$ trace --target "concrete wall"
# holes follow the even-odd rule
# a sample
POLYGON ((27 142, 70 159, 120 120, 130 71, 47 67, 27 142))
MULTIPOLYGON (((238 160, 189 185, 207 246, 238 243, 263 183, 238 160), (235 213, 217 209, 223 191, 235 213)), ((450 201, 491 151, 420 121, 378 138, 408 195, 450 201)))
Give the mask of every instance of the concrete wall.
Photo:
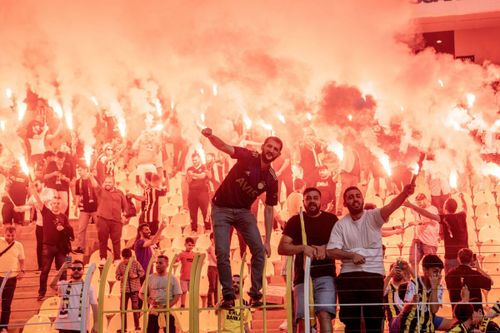
POLYGON ((455 56, 460 56, 475 55, 475 63, 482 64, 487 59, 494 63, 500 65, 500 26, 496 27, 492 27, 472 29, 455 30, 454 38, 455 40, 455 56))

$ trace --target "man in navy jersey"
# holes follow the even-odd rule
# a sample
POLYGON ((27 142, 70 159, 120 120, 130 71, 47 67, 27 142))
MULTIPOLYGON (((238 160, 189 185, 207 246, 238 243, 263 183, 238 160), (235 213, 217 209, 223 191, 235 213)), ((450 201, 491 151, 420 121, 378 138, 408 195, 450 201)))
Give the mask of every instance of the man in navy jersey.
POLYGON ((252 284, 249 294, 251 298, 250 305, 255 307, 262 304, 261 299, 262 277, 265 259, 265 253, 270 256, 270 241, 273 218, 273 207, 278 203, 278 181, 271 164, 280 154, 283 146, 282 141, 277 137, 267 137, 261 148, 261 153, 253 152, 245 148, 230 146, 213 134, 211 128, 204 128, 201 133, 218 149, 228 154, 237 161, 214 195, 212 203, 212 219, 214 228, 215 248, 219 278, 222 286, 223 299, 219 306, 224 309, 234 307, 235 294, 233 288, 231 267, 229 259, 230 251, 230 230, 232 226, 240 232, 252 253, 251 266, 251 280, 252 284), (264 215, 266 234, 266 239, 264 245, 258 228, 256 219, 250 210, 251 205, 262 192, 266 192, 265 209, 264 215))

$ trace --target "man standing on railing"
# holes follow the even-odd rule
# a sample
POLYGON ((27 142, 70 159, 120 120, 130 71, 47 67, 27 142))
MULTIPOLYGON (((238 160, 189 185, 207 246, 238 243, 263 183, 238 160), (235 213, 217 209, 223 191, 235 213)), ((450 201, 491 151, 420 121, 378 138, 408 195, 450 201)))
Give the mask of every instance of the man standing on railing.
POLYGON ((84 263, 79 260, 75 260, 71 263, 66 261, 51 282, 50 287, 58 292, 60 298, 58 314, 54 323, 54 327, 61 333, 77 333, 81 332, 80 328, 82 320, 86 323, 84 331, 86 332, 89 325, 88 309, 92 306, 93 322, 92 333, 97 333, 98 314, 97 309, 97 299, 93 288, 90 284, 86 298, 83 292, 84 286, 84 263), (66 274, 67 269, 71 269, 71 279, 68 281, 63 280, 59 281, 60 277, 66 274), (82 310, 85 305, 87 312, 87 317, 82 319, 82 310))
POLYGON ((384 223, 388 222, 390 216, 414 191, 415 185, 409 184, 404 187, 403 191, 384 207, 370 210, 364 210, 364 199, 360 190, 356 187, 348 187, 343 194, 343 202, 349 213, 336 223, 332 230, 329 242, 327 246, 327 253, 329 257, 342 260, 341 274, 337 278, 337 286, 340 308, 339 318, 345 325, 345 333, 360 332, 360 318, 363 313, 367 333, 382 332, 383 328, 384 309, 383 304, 384 270, 381 229, 384 223))
POLYGON ((0 288, 5 281, 3 291, 0 291, 2 310, 0 320, 0 333, 7 333, 11 310, 11 306, 13 299, 17 281, 23 278, 24 274, 24 264, 25 258, 23 244, 15 240, 16 234, 16 228, 12 225, 4 226, 4 237, 0 238, 0 288))
POLYGON ((230 252, 230 231, 232 226, 240 232, 252 253, 251 266, 251 277, 252 285, 249 293, 250 299, 250 305, 254 307, 262 305, 261 297, 262 279, 266 252, 269 257, 271 253, 270 241, 273 219, 273 208, 278 202, 278 181, 271 164, 280 154, 283 147, 282 139, 272 136, 267 138, 262 145, 260 154, 244 148, 229 145, 213 134, 211 128, 204 128, 201 133, 218 149, 228 154, 233 158, 238 160, 221 184, 213 198, 212 213, 219 278, 222 286, 223 299, 219 305, 222 308, 231 308, 235 306, 235 294, 233 289, 231 267, 229 258, 230 252), (250 208, 252 204, 262 192, 266 192, 266 198, 264 216, 266 232, 266 240, 263 247, 262 240, 257 224, 256 217, 251 213, 250 208))
POLYGON ((307 245, 303 245, 300 214, 292 216, 287 222, 277 252, 282 255, 295 255, 294 272, 294 289, 296 312, 296 319, 298 323, 298 332, 304 333, 304 255, 312 258, 311 272, 314 294, 315 311, 320 323, 320 332, 325 333, 333 333, 332 321, 335 317, 336 311, 335 305, 336 299, 334 282, 335 272, 335 261, 326 257, 326 245, 333 227, 338 220, 336 215, 320 210, 321 204, 321 193, 317 188, 309 187, 303 191, 303 203, 305 208, 304 225, 307 241, 307 245))

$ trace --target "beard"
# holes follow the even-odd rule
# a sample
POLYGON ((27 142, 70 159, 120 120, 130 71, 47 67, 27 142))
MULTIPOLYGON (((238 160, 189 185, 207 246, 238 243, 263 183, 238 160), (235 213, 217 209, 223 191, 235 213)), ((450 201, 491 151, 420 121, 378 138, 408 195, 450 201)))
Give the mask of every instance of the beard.
POLYGON ((364 208, 364 204, 362 201, 360 205, 359 206, 359 207, 353 205, 351 206, 347 206, 348 210, 351 215, 354 214, 358 214, 362 212, 363 212, 364 208))
POLYGON ((315 204, 309 204, 305 209, 307 214, 311 216, 317 215, 320 211, 320 206, 319 206, 315 204))
POLYGON ((268 153, 262 153, 261 156, 262 161, 267 164, 268 164, 274 161, 277 157, 274 157, 272 154, 268 153), (270 159, 268 156, 268 155, 272 156, 270 159))

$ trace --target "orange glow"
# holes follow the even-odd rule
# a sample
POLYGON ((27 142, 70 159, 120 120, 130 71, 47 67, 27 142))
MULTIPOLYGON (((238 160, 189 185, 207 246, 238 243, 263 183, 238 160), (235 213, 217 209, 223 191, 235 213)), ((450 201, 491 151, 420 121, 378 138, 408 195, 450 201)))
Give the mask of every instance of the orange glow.
POLYGON ((27 163, 23 155, 19 156, 19 161, 22 172, 27 176, 31 175, 30 174, 30 171, 27 163))
POLYGON ((91 165, 91 159, 93 152, 92 146, 86 145, 84 147, 84 159, 87 166, 90 167, 91 165))
POLYGON ((452 170, 450 173, 449 178, 449 184, 452 189, 457 189, 458 185, 458 175, 456 170, 452 170))
POLYGON ((18 116, 18 120, 21 121, 24 119, 26 112, 27 108, 27 104, 23 102, 18 102, 17 105, 18 116))
POLYGON ((53 110, 58 119, 62 119, 63 117, 63 110, 61 105, 57 101, 53 99, 49 99, 48 104, 53 110))
POLYGON ((343 161, 344 157, 344 148, 342 144, 336 141, 332 141, 327 147, 327 150, 334 153, 340 161, 343 161))

